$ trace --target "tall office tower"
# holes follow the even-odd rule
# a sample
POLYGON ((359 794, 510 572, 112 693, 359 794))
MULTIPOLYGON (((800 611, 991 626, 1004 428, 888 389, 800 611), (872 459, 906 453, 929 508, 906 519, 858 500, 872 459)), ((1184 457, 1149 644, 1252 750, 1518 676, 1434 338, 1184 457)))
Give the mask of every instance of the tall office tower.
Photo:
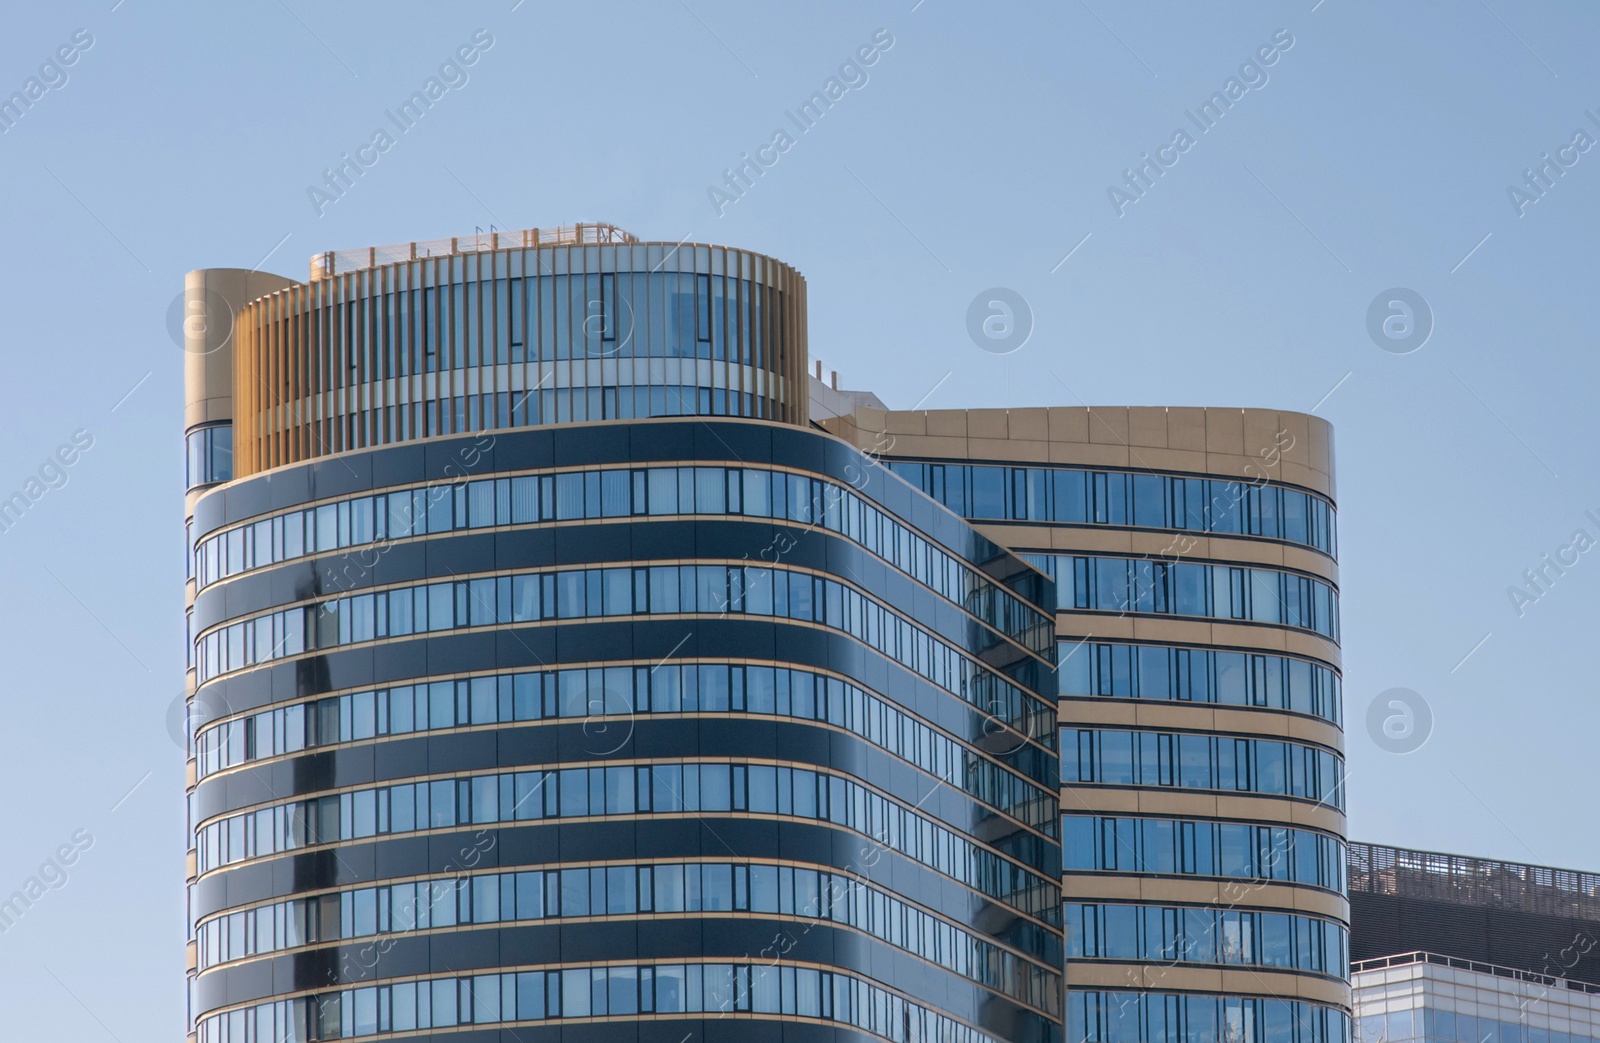
POLYGON ((835 402, 822 426, 879 455, 901 476, 1055 579, 1059 668, 1068 1041, 1317 1043, 1349 1039, 1348 923, 1331 429, 1316 416, 1252 409, 1070 408, 889 413, 856 402, 835 402))
MULTIPOLYGON (((186 293, 192 718, 190 776, 191 1038, 207 1043, 383 1038, 459 1041, 918 1041, 1060 1043, 1063 993, 1054 606, 1050 579, 838 438, 809 426, 804 280, 790 266, 739 249, 638 241, 611 226, 588 226, 318 255, 306 282, 227 269, 191 273, 186 293)), ((1255 905, 1337 903, 1335 893, 1277 884, 1255 905)), ((1310 718, 1262 710, 1280 738, 1316 730, 1310 718)), ((1333 835, 1334 812, 1306 807, 1303 837, 1333 835)), ((1263 799, 1259 820, 1288 819, 1286 798, 1263 799)), ((1263 541, 1259 553, 1313 554, 1263 541)))
POLYGON ((1591 1043, 1600 1039, 1600 874, 1367 844, 1350 844, 1351 952, 1357 1040, 1366 1043, 1591 1043))

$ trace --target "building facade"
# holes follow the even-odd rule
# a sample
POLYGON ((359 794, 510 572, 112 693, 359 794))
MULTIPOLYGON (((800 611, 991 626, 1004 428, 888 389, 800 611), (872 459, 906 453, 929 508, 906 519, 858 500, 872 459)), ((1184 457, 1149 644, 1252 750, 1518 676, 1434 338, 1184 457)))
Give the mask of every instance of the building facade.
POLYGON ((1351 845, 1349 872, 1352 919, 1352 971, 1357 1037, 1363 1043, 1591 1043, 1600 1033, 1600 874, 1359 843, 1351 845))
POLYGON ((892 470, 1055 579, 1060 669, 1059 714, 1069 1041, 1313 1041, 1350 1037, 1349 951, 1333 465, 1330 427, 1316 416, 1262 410, 1098 408, 893 412, 858 407, 822 425, 884 458, 892 470))
POLYGON ((355 1038, 610 1041, 889 1039, 898 1043, 1343 1043, 1351 1037, 1332 433, 1317 417, 1261 410, 1086 409, 901 412, 808 375, 804 279, 787 264, 727 247, 640 242, 610 225, 319 254, 306 281, 218 268, 188 276, 191 1035, 203 1043, 355 1038))
POLYGON ((789 266, 741 250, 638 241, 605 225, 319 256, 306 283, 226 269, 188 277, 191 703, 191 1035, 204 1043, 361 1038, 486 1040, 927 1040, 1060 1042, 1062 1009, 1053 588, 1047 577, 888 473, 869 455, 810 427, 802 278, 789 266))

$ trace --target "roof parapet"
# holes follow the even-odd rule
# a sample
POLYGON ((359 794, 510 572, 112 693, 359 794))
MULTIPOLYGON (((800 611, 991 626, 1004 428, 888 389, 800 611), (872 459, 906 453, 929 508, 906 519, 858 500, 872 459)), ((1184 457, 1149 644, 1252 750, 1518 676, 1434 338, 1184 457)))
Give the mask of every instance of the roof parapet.
POLYGON ((635 236, 617 226, 607 223, 579 223, 553 228, 498 232, 492 228, 467 236, 321 252, 311 257, 309 281, 313 282, 349 272, 429 257, 564 245, 591 244, 632 244, 640 241, 635 236))

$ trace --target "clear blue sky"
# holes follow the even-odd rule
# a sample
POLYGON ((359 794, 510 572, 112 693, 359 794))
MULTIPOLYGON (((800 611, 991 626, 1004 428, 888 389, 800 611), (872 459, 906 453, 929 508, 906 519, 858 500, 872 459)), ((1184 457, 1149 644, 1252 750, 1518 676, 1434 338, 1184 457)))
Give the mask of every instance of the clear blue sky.
POLYGON ((309 254, 327 249, 599 218, 649 238, 727 242, 778 255, 809 277, 812 355, 896 407, 935 407, 1098 403, 1316 408, 1337 426, 1352 834, 1368 840, 1600 869, 1592 812, 1599 703, 1592 676, 1600 552, 1586 553, 1519 619, 1507 589, 1600 518, 1594 242, 1600 210, 1600 151, 1574 151, 1542 199, 1519 208, 1507 191, 1583 129, 1600 137, 1600 11, 1574 3, 1422 3, 1059 4, 626 2, 248 4, 103 2, 19 6, 0 37, 0 98, 40 77, 42 96, 1 136, 0 311, 8 341, 0 390, 0 495, 21 489, 80 428, 94 441, 0 542, 0 633, 7 670, 0 897, 22 886, 79 829, 94 839, 53 889, 0 938, 0 1003, 9 1037, 68 1036, 136 1043, 175 1038, 182 1018, 183 761, 166 722, 183 673, 181 352, 167 335, 167 311, 190 268, 257 265, 303 278, 309 254), (999 285, 1024 295, 1037 323, 1025 347, 1004 357, 977 350, 965 328, 973 295, 999 285), (1435 325, 1421 350, 1395 355, 1368 336, 1368 304, 1392 286, 1412 289, 1429 302, 1435 325), (1367 705, 1396 686, 1422 694, 1435 731, 1417 753, 1385 753, 1365 731, 1367 705), (786 118, 882 28, 894 39, 822 120, 802 133, 786 118), (318 209, 307 190, 385 126, 395 141, 342 197, 318 209), (1195 140, 1121 217, 1107 192, 1183 128, 1195 140), (746 193, 719 213, 708 190, 784 128, 795 140, 746 193), (433 76, 453 84, 417 125, 401 133, 384 117, 433 76), (1186 117, 1233 76, 1253 85, 1204 133, 1186 117), (460 74, 438 68, 482 28, 494 41, 460 74), (1239 70, 1282 29, 1294 40, 1268 68, 1239 70), (63 69, 38 70, 83 28, 93 40, 63 69))

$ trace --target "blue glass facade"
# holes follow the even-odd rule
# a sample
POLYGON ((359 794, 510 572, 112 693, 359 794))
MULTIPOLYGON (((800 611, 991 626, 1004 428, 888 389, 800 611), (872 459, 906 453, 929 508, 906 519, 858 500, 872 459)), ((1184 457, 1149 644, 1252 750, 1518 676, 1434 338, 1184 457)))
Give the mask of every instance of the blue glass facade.
POLYGON ((233 481, 195 502, 196 780, 189 807, 195 831, 196 1023, 204 1043, 513 1032, 523 1039, 836 1039, 1060 1041, 1063 995, 1054 680, 1049 581, 841 442, 797 427, 733 419, 653 421, 467 436, 356 452, 233 481))
POLYGON ((1067 1038, 1078 1043, 1232 1043, 1346 1043, 1351 1039, 1350 955, 1336 527, 1330 433, 1315 418, 1265 411, 1138 408, 860 412, 824 426, 888 456, 888 467, 1054 579, 1058 655, 1067 1038))

